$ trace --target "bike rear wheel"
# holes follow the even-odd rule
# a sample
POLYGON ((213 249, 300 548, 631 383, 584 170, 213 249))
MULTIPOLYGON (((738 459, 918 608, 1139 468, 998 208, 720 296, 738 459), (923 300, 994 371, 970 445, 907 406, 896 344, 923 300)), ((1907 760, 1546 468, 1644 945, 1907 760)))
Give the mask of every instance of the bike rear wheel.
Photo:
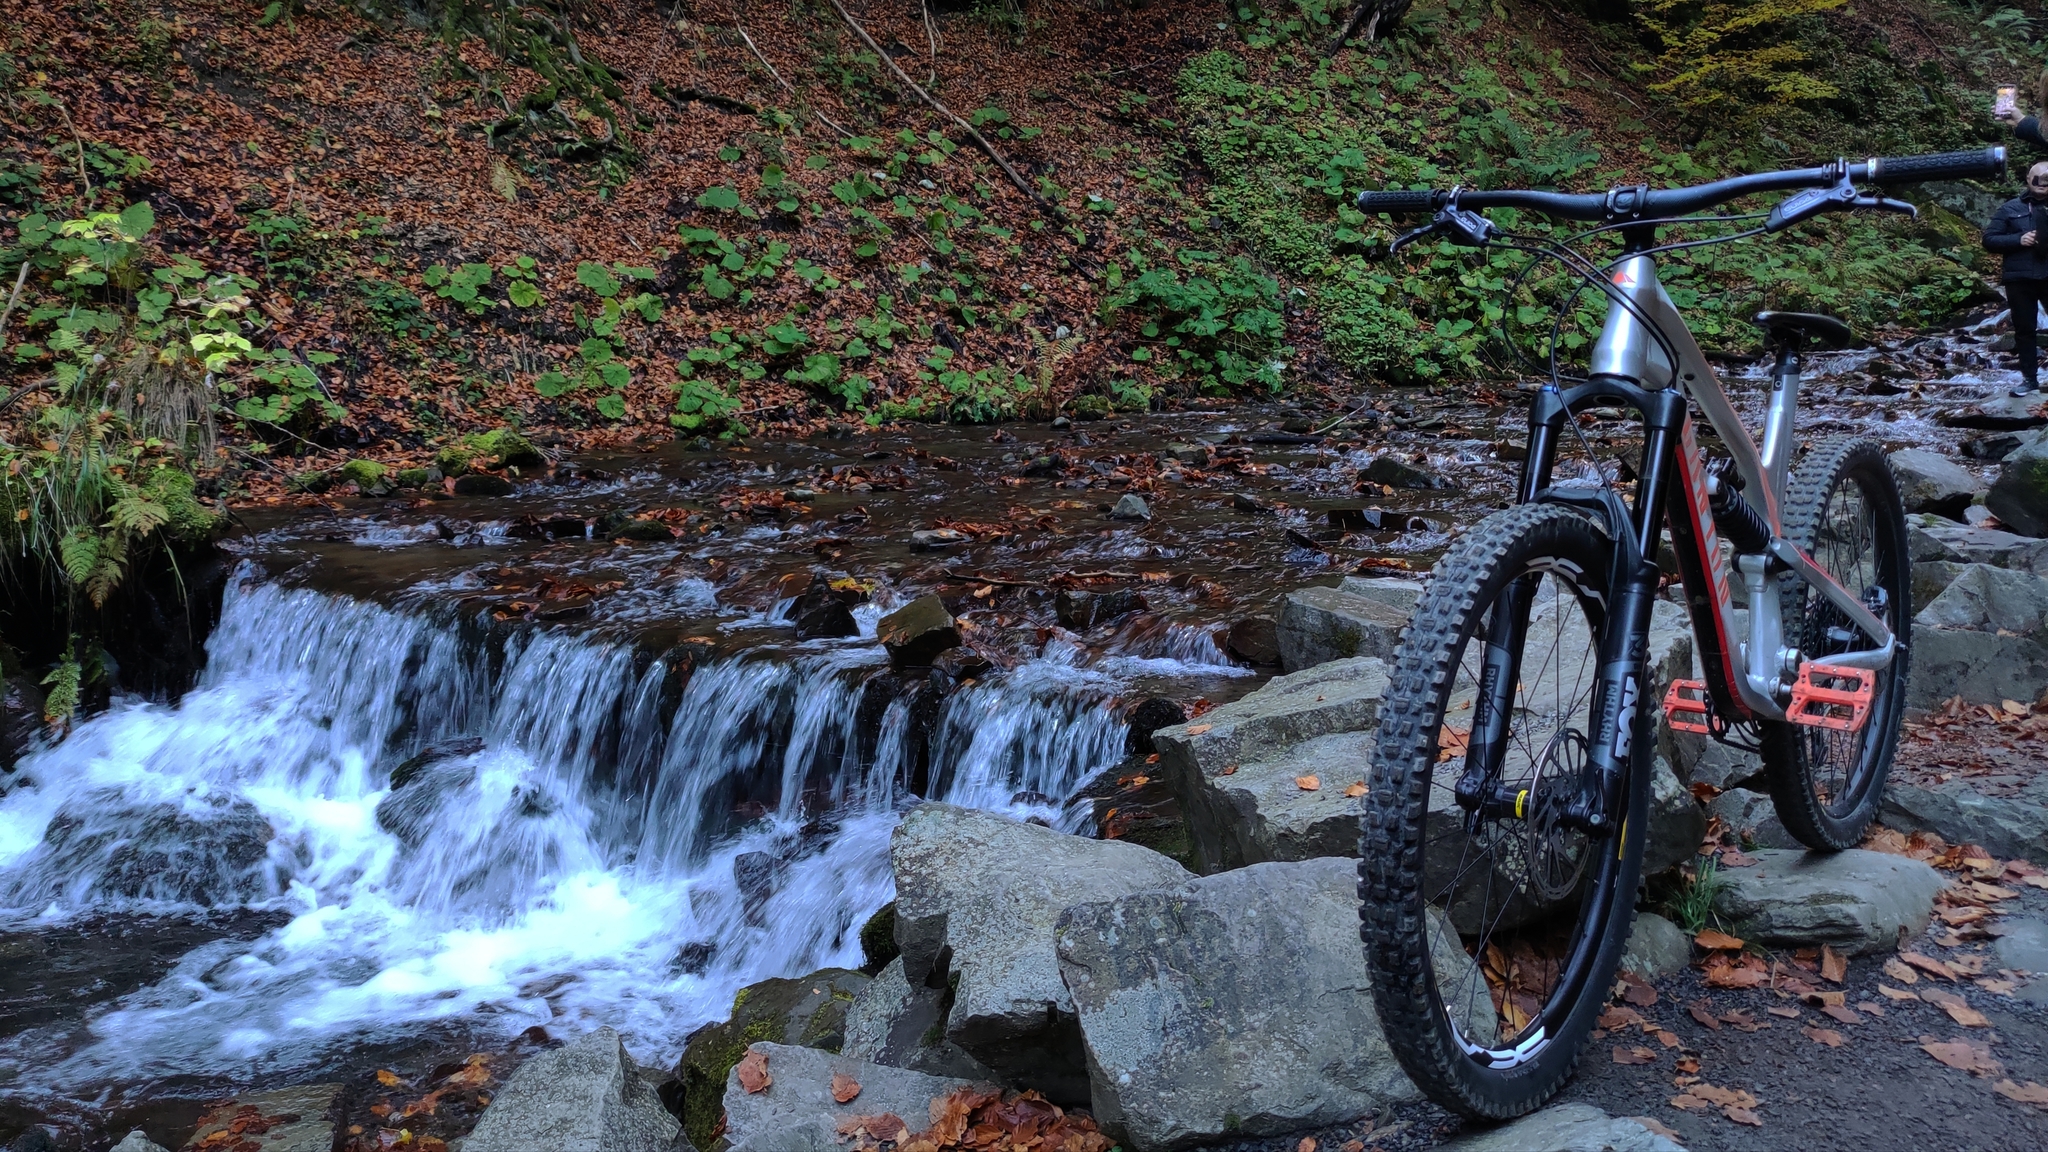
MULTIPOLYGON (((1784 517, 1786 534, 1846 589, 1860 596, 1900 641, 1892 665, 1878 672, 1868 716, 1860 732, 1777 723, 1763 724, 1761 747, 1776 810, 1787 831, 1809 848, 1828 852, 1855 847, 1877 814, 1901 726, 1909 667, 1911 619, 1911 568, 1902 500, 1881 444, 1839 437, 1816 444, 1799 463, 1788 486, 1784 517)), ((1780 586, 1785 638, 1811 661, 1873 646, 1841 613, 1802 580, 1788 575, 1780 586)))
MULTIPOLYGON (((1531 1111, 1552 1096, 1576 1067, 1583 1042, 1605 1004, 1630 929, 1644 837, 1647 787, 1626 786, 1618 828, 1594 836, 1557 820, 1559 802, 1579 789, 1587 742, 1603 706, 1596 669, 1609 621, 1605 609, 1611 542, 1587 517, 1557 505, 1523 505, 1492 515, 1459 540, 1439 565, 1399 644, 1380 723, 1361 845, 1361 927, 1378 1015, 1391 1048, 1413 1081, 1438 1103, 1472 1117, 1502 1120, 1531 1111), (1469 817, 1454 795, 1487 647, 1518 632, 1522 650, 1499 783, 1528 802, 1512 815, 1469 817), (1508 614, 1506 593, 1518 584, 1530 593, 1526 628, 1493 617, 1508 614)), ((1638 723, 1630 781, 1641 781, 1646 751, 1638 723)))

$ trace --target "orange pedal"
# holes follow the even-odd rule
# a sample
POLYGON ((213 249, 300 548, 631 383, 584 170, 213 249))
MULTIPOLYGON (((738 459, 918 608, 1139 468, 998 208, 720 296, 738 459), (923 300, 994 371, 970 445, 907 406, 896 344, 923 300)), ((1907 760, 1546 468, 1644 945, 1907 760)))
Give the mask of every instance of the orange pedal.
POLYGON ((1876 679, 1875 671, 1811 662, 1801 664, 1794 682, 1787 717, 1793 724, 1845 731, 1859 731, 1869 715, 1876 679))
POLYGON ((1668 691, 1664 703, 1668 726, 1674 731, 1704 734, 1711 734, 1708 724, 1709 704, 1703 680, 1675 680, 1668 691))

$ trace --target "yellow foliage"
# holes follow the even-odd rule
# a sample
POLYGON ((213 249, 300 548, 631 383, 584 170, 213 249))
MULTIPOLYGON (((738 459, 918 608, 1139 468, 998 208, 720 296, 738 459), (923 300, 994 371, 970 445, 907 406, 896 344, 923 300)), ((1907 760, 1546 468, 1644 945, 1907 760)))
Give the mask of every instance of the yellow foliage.
POLYGON ((1674 97, 1690 112, 1749 118, 1759 108, 1834 97, 1839 89, 1805 65, 1812 55, 1793 38, 1793 24, 1802 18, 1843 6, 1843 0, 1690 0, 1651 0, 1639 8, 1638 19, 1658 37, 1664 51, 1653 64, 1638 66, 1659 76, 1649 88, 1674 97))

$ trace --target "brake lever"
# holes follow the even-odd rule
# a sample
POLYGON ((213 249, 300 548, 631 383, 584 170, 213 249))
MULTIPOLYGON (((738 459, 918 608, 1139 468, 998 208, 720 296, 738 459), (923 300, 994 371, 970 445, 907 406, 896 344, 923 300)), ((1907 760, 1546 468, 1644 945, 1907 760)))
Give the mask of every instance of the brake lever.
POLYGON ((1824 189, 1808 189, 1788 197, 1773 208, 1764 226, 1765 232, 1776 232, 1825 212, 1870 209, 1900 213, 1917 219, 1917 209, 1911 204, 1881 196, 1861 193, 1855 187, 1845 169, 1835 185, 1824 189))
POLYGON ((1903 214, 1917 220, 1918 213, 1917 208, 1909 203, 1885 197, 1872 195, 1857 196, 1852 207, 1862 209, 1872 209, 1903 214))
POLYGON ((1477 212, 1453 207, 1448 207, 1439 211, 1429 224, 1406 233, 1396 239, 1390 246, 1390 254, 1398 253, 1401 249, 1428 236, 1441 232, 1448 233, 1453 243, 1475 248, 1484 247, 1499 230, 1491 221, 1477 212))

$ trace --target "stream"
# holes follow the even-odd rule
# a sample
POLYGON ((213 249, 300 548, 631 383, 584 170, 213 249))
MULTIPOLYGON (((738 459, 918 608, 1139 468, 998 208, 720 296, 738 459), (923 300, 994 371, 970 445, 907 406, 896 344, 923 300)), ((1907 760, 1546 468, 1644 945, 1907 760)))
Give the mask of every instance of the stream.
MULTIPOLYGON (((175 702, 125 698, 0 778, 0 1141, 43 1124, 67 1147, 100 1148, 145 1121, 160 1139, 208 1099, 240 1090, 346 1078, 417 1049, 502 1048, 537 1026, 556 1039, 610 1024, 644 1063, 672 1064, 693 1027, 726 1017, 735 990, 757 980, 861 963, 858 928, 893 896, 887 840, 904 807, 928 797, 1098 835, 1088 783, 1127 757, 1131 709, 1154 697, 1197 708, 1248 693, 1276 670, 1246 662, 1238 627, 1297 586, 1354 572, 1426 571, 1456 529, 1509 499, 1526 416, 1510 388, 1457 394, 1379 394, 1333 409, 1238 408, 1047 427, 923 428, 731 448, 675 442, 561 462, 502 499, 340 496, 247 510, 226 546, 238 559, 197 686, 175 702), (936 591, 991 667, 961 678, 894 671, 874 634, 885 612, 936 591), (811 584, 849 604, 853 635, 798 640, 790 615, 811 584), (1386 451, 1456 487, 1360 491, 1359 469, 1386 451), (1108 621, 1075 617, 1060 592, 1135 592, 1108 621), (621 542, 614 534, 632 517, 668 527, 673 538, 621 542), (1109 509, 1131 492, 1147 501, 1151 519, 1110 519, 1109 509), (1313 432, 1349 409, 1356 419, 1331 437, 1313 432)), ((1968 333, 1817 359, 1805 435, 1849 430, 1951 452, 1977 432, 1940 422, 2016 379, 1968 333)), ((1586 474, 1631 443, 1626 423, 1588 418, 1586 474)), ((1746 416, 1761 410, 1760 366, 1730 382, 1746 416)))

